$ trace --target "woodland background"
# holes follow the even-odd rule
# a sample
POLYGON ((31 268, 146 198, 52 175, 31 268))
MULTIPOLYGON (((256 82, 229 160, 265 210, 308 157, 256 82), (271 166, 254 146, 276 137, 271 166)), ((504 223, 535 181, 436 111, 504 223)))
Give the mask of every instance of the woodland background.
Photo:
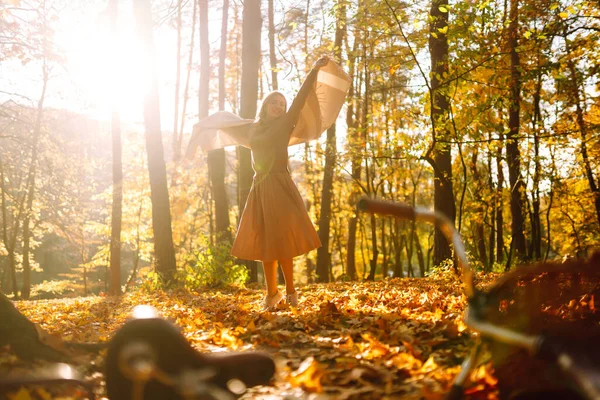
MULTIPOLYGON (((240 148, 196 155, 192 161, 182 159, 194 122, 222 108, 253 119, 260 98, 278 87, 292 98, 310 67, 323 54, 342 64, 353 82, 337 123, 317 142, 294 147, 289 163, 324 247, 296 260, 296 279, 304 283, 350 280, 380 280, 386 277, 425 276, 435 266, 451 266, 451 249, 433 227, 355 213, 356 200, 365 195, 431 208, 448 215, 462 235, 473 263, 482 271, 504 271, 523 261, 585 256, 600 238, 600 113, 598 96, 600 15, 596 1, 472 0, 464 2, 375 0, 214 0, 107 2, 98 11, 88 1, 16 0, 0 2, 0 222, 0 282, 2 291, 26 299, 105 292, 119 293, 137 282, 153 287, 176 280, 188 288, 260 280, 258 265, 230 258, 229 249, 252 178, 249 152, 240 148), (62 25, 76 24, 77 15, 94 12, 116 31, 121 17, 133 9, 143 68, 135 72, 147 78, 145 101, 137 103, 139 118, 125 121, 116 107, 102 115, 85 114, 80 106, 50 99, 78 98, 78 89, 67 81, 73 73, 55 38, 62 25), (172 75, 156 69, 156 60, 164 57, 165 36, 176 67, 172 75)), ((110 96, 119 99, 119 75, 128 64, 109 45, 96 79, 109 87, 110 96)))

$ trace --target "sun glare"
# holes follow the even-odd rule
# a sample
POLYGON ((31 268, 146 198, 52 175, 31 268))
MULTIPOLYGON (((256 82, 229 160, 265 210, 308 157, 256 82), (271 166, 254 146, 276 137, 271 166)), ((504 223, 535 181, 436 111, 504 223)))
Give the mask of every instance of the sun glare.
POLYGON ((123 121, 140 121, 142 117, 143 97, 146 87, 148 69, 143 65, 143 59, 135 30, 135 22, 126 15, 120 17, 116 34, 111 33, 110 22, 107 15, 101 12, 74 15, 70 18, 66 16, 59 30, 57 41, 66 56, 66 70, 72 85, 77 89, 78 95, 76 100, 86 112, 98 118, 108 118, 114 106, 118 109, 123 121))

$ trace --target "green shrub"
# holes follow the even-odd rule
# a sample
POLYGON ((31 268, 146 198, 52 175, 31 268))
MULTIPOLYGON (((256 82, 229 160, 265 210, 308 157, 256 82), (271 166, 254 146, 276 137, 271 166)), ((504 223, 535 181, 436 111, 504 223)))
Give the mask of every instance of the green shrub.
POLYGON ((502 274, 505 272, 505 268, 506 268, 505 264, 503 263, 494 262, 492 266, 491 271, 495 273, 502 274))
POLYGON ((449 275, 455 275, 453 264, 453 260, 449 258, 444 260, 439 264, 433 267, 427 272, 425 274, 426 277, 439 277, 449 275))
POLYGON ((155 270, 150 270, 145 274, 141 280, 141 287, 140 285, 141 290, 149 293, 157 290, 161 290, 165 288, 165 283, 160 275, 155 270))
POLYGON ((240 285, 245 283, 248 279, 248 275, 247 268, 243 265, 237 264, 235 258, 230 255, 231 244, 227 243, 212 245, 208 244, 201 250, 194 251, 185 256, 183 268, 178 270, 176 277, 178 282, 188 289, 194 290, 205 287, 216 287, 229 284, 240 285))
POLYGON ((58 298, 81 295, 83 291, 81 285, 69 279, 63 280, 49 280, 51 281, 44 280, 42 283, 32 286, 30 296, 31 299, 47 299, 58 298))

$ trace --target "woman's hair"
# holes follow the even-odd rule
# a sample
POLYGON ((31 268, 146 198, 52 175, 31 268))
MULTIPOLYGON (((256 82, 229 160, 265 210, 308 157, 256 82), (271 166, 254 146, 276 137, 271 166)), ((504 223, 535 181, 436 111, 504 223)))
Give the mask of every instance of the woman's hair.
POLYGON ((267 110, 266 106, 271 98, 276 95, 279 95, 284 98, 284 99, 286 103, 286 110, 287 108, 287 100, 285 96, 282 92, 278 91, 271 91, 263 100, 256 119, 258 121, 263 120, 266 116, 267 110))

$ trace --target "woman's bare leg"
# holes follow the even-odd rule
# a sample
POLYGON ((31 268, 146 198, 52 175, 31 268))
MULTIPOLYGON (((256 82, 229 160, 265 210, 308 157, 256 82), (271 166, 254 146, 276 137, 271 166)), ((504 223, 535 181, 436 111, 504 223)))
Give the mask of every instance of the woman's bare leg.
POLYGON ((285 281, 286 287, 286 294, 290 294, 295 292, 293 277, 293 258, 289 258, 291 259, 279 260, 283 273, 285 281))
POLYGON ((265 279, 266 283, 267 295, 272 297, 277 291, 277 261, 262 261, 265 279))

